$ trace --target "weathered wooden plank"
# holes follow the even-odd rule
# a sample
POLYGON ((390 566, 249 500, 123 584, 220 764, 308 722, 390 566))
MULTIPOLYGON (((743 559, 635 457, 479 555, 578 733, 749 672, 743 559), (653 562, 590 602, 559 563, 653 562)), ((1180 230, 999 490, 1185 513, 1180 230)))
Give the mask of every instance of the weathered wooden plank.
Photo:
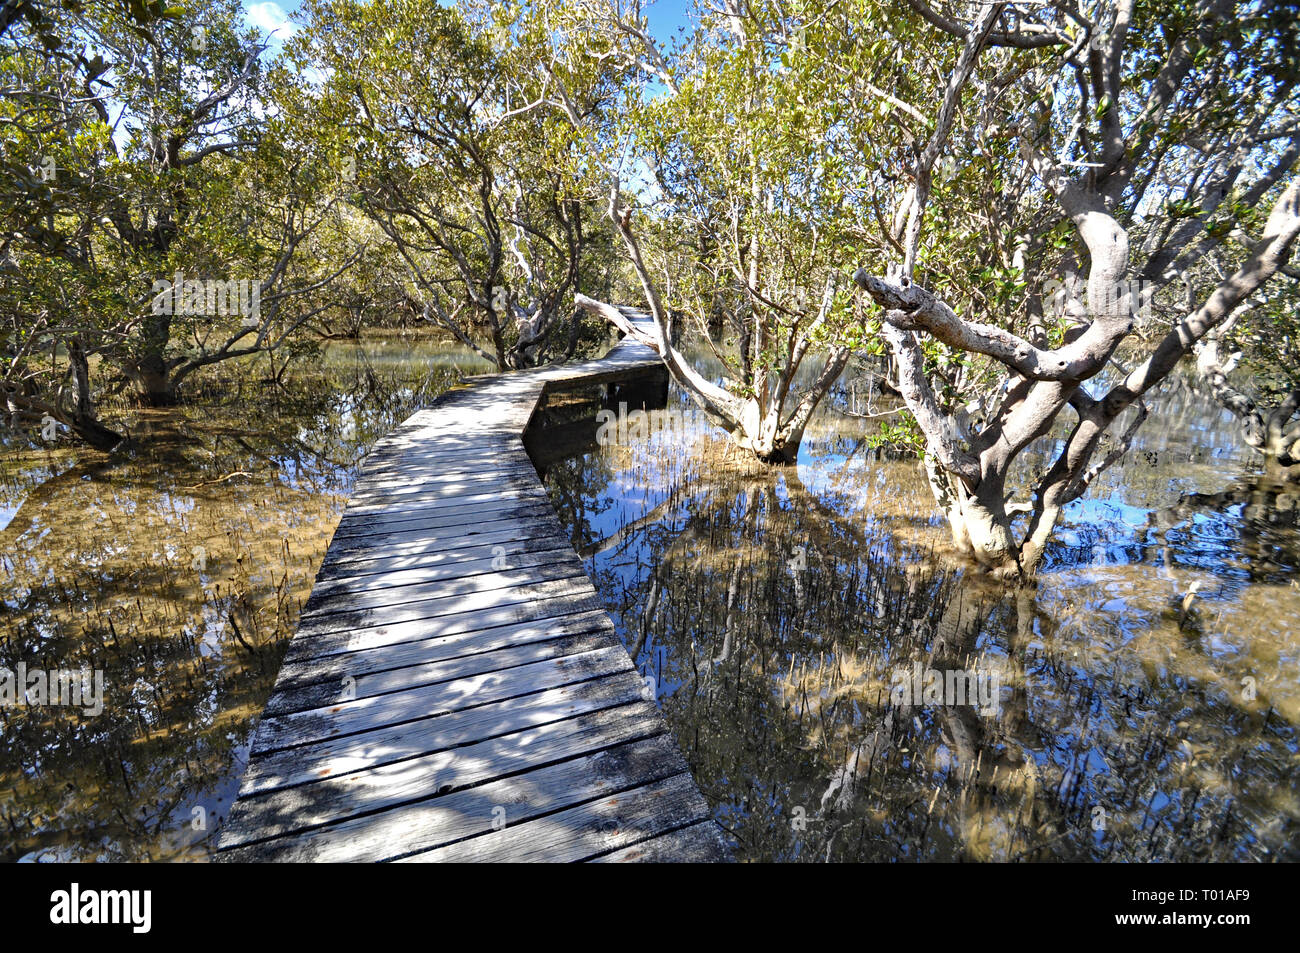
MULTIPOLYGON (((352 860, 364 849, 363 860, 410 859, 416 861, 473 859, 462 845, 490 838, 484 849, 496 848, 498 856, 511 860, 519 859, 501 847, 501 835, 511 830, 492 831, 501 818, 518 826, 545 821, 548 813, 559 818, 568 806, 614 795, 630 783, 645 791, 664 778, 664 766, 676 751, 670 738, 659 734, 529 772, 350 821, 283 842, 271 841, 221 859, 352 860), (428 852, 445 844, 447 852, 428 852)), ((529 860, 540 859, 535 841, 529 860)))
POLYGON ((538 528, 556 526, 555 515, 547 504, 538 504, 525 509, 517 509, 512 512, 489 513, 478 519, 462 517, 447 521, 442 525, 408 526, 392 528, 356 525, 344 527, 342 533, 337 532, 329 552, 337 548, 343 551, 350 557, 358 553, 389 549, 405 552, 414 551, 426 551, 430 548, 462 540, 468 543, 479 542, 472 537, 515 529, 522 532, 530 531, 530 523, 536 523, 538 528))
POLYGON ((471 461, 467 464, 446 462, 440 467, 431 461, 418 467, 409 461, 404 464, 400 459, 383 466, 368 463, 364 464, 354 483, 354 490, 361 492, 382 492, 402 488, 429 489, 445 483, 450 487, 493 481, 498 471, 513 477, 526 478, 537 472, 530 458, 520 456, 513 452, 501 456, 492 469, 484 469, 482 465, 471 461))
POLYGON ((448 581, 491 572, 520 570, 532 566, 559 562, 573 555, 572 547, 561 541, 543 538, 514 542, 509 552, 502 545, 498 554, 495 546, 483 545, 456 550, 447 550, 384 565, 353 563, 336 565, 330 574, 319 576, 310 597, 324 599, 334 594, 401 587, 423 582, 448 581))
MULTIPOLYGON (((454 463, 458 457, 480 455, 487 452, 514 446, 519 437, 519 431, 510 424, 507 411, 489 411, 458 419, 451 417, 449 408, 440 407, 435 412, 438 416, 407 432, 393 443, 373 450, 365 459, 368 471, 380 466, 400 466, 408 455, 417 462, 435 453, 454 463), (496 418, 488 422, 489 415, 496 418)), ((511 400, 510 396, 502 396, 501 401, 511 400)))
POLYGON ((506 461, 518 466, 525 462, 516 455, 521 442, 517 436, 504 443, 485 442, 478 444, 466 444, 451 450, 441 451, 434 447, 412 447, 372 460, 368 456, 363 479, 363 489, 371 489, 376 482, 397 485, 408 485, 440 478, 448 474, 464 474, 506 461))
MULTIPOLYGON (((344 673, 332 679, 294 686, 278 681, 274 695, 265 708, 265 716, 271 716, 326 707, 351 700, 503 670, 527 663, 588 652, 618 644, 614 634, 606 629, 594 632, 521 645, 449 659, 445 658, 405 660, 405 664, 394 664, 393 653, 356 653, 346 656, 334 656, 344 673)), ((426 643, 416 643, 428 652, 433 648, 426 643)))
POLYGON ((535 476, 526 482, 502 480, 481 484, 482 490, 475 492, 473 488, 462 488, 460 493, 453 495, 430 495, 426 493, 388 494, 373 498, 375 502, 367 502, 367 497, 354 493, 343 514, 362 516, 377 514, 414 513, 418 515, 447 512, 476 507, 482 504, 529 500, 549 501, 550 496, 535 476))
POLYGON ((372 565, 401 566, 404 561, 438 557, 445 554, 450 558, 461 558, 455 554, 460 550, 488 548, 501 545, 512 551, 511 544, 516 543, 523 552, 528 543, 541 540, 550 543, 565 538, 558 522, 552 515, 521 524, 517 521, 499 521, 483 525, 478 532, 457 532, 450 536, 435 534, 414 537, 402 542, 376 544, 365 540, 341 540, 326 552, 320 573, 322 578, 329 578, 331 574, 348 574, 356 567, 372 565))
POLYGON ((622 382, 641 375, 644 371, 646 365, 636 361, 624 367, 592 372, 586 374, 554 378, 547 382, 547 395, 572 388, 583 387, 599 387, 622 382))
MULTIPOLYGON (((251 834, 263 838, 277 837, 420 801, 430 802, 467 787, 530 772, 618 745, 662 734, 666 728, 653 703, 642 702, 516 732, 451 750, 444 750, 239 800, 229 815, 235 832, 222 847, 247 843, 251 834)), ((404 835, 394 839, 383 829, 388 825, 369 819, 313 837, 298 838, 298 852, 305 848, 314 852, 332 840, 353 860, 380 860, 401 850, 426 846, 426 841, 411 838, 421 827, 417 814, 401 812, 404 835)), ((433 824, 425 827, 434 844, 452 840, 433 824)), ((537 776, 532 774, 527 783, 536 784, 537 776)))
POLYGON ((466 595, 582 576, 582 563, 571 550, 567 552, 561 550, 549 559, 513 569, 488 571, 458 578, 417 581, 387 587, 371 587, 364 576, 351 587, 311 595, 299 616, 303 620, 348 611, 358 611, 413 604, 422 600, 466 595))
MULTIPOLYGON (((509 803, 494 804, 480 797, 480 808, 503 806, 507 827, 441 847, 399 858, 403 862, 575 862, 691 824, 707 816, 707 808, 689 774, 683 773, 593 800, 546 816, 513 824, 509 803)), ((663 752, 659 764, 669 763, 675 749, 663 752)), ((621 764, 613 767, 619 776, 630 775, 621 764)))
POLYGON ((474 528, 485 522, 504 519, 519 520, 551 514, 549 499, 505 500, 482 502, 449 510, 433 507, 426 513, 405 513, 400 511, 391 515, 383 511, 378 514, 343 514, 335 533, 335 538, 341 540, 357 536, 385 536, 390 538, 430 530, 447 530, 454 527, 474 528))
POLYGON ((345 630, 395 625, 408 622, 419 622, 449 615, 463 615, 562 596, 585 600, 594 595, 589 578, 581 574, 575 573, 558 579, 514 584, 503 588, 476 587, 473 591, 413 599, 401 604, 362 609, 338 611, 307 617, 300 622, 300 633, 304 638, 345 630))
POLYGON ((569 593, 486 609, 481 609, 395 624, 388 624, 359 629, 341 629, 292 640, 286 654, 286 662, 427 639, 442 638, 521 624, 541 624, 602 608, 594 592, 588 598, 575 598, 569 593))
POLYGON ((514 698, 456 712, 274 752, 258 753, 252 758, 241 784, 241 796, 299 784, 401 760, 407 757, 457 747, 509 733, 647 699, 648 691, 644 683, 634 672, 622 672, 611 676, 579 682, 520 698, 514 698))
POLYGON ((622 849, 587 859, 593 863, 662 862, 709 863, 725 862, 730 860, 728 849, 713 820, 708 819, 678 830, 663 834, 622 849))
POLYGON ((490 410, 466 416, 453 416, 453 408, 444 399, 432 413, 420 412, 408 419, 412 426, 395 436, 393 440, 376 446, 367 457, 367 462, 399 458, 408 451, 434 450, 449 454, 490 446, 507 446, 519 435, 494 427, 484 427, 481 423, 494 413, 490 410))
POLYGON ((474 631, 451 636, 394 643, 336 654, 311 655, 282 664, 275 688, 276 692, 293 690, 316 681, 340 681, 346 674, 441 660, 447 661, 510 647, 520 647, 557 638, 594 632, 614 632, 613 626, 605 612, 591 611, 542 621, 474 631))
POLYGON ((524 665, 502 672, 495 672, 339 703, 328 707, 264 718, 258 728, 255 743, 259 751, 272 751, 454 711, 529 694, 566 684, 632 669, 632 664, 621 644, 605 648, 524 665))
POLYGON ((450 451, 485 443, 507 444, 516 434, 505 432, 493 426, 497 412, 493 406, 487 406, 477 409, 456 404, 463 397, 474 397, 490 403, 500 403, 501 398, 485 392, 476 395, 467 391, 451 391, 436 401, 434 406, 417 412, 407 419, 399 429, 391 433, 391 438, 377 443, 371 455, 394 454, 410 448, 428 446, 450 451))
POLYGON ((431 481, 353 491, 345 512, 363 513, 391 507, 400 508, 440 504, 444 506, 469 504, 486 499, 509 499, 547 493, 534 470, 526 473, 504 471, 479 474, 479 478, 455 482, 431 481))

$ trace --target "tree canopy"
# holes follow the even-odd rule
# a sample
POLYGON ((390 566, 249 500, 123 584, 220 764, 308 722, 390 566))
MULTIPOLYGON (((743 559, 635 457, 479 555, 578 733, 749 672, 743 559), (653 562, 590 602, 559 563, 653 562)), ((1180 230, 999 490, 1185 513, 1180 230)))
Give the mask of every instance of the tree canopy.
POLYGON ((3 386, 11 423, 31 427, 58 421, 100 448, 119 439, 95 409, 105 394, 123 391, 150 405, 180 400, 192 375, 230 358, 291 348, 306 334, 356 333, 366 322, 408 318, 437 327, 505 370, 565 360, 602 337, 613 303, 645 305, 655 319, 654 341, 672 375, 739 447, 772 464, 793 462, 810 417, 853 358, 880 362, 908 412, 887 434, 923 457, 958 546, 998 572, 1031 572, 1060 512, 1126 449, 1160 383, 1194 351, 1207 386, 1242 420, 1243 440, 1285 467, 1300 458, 1292 248, 1297 228, 1297 6, 1275 0, 965 3, 922 0, 762 0, 693 4, 677 36, 656 36, 635 0, 460 0, 307 0, 296 32, 275 57, 232 0, 182 8, 135 2, 89 5, 35 1, 6 5, 0 28, 0 135, 5 173, 0 237, 3 386), (1027 479, 1016 461, 1049 434, 1061 440, 1053 465, 1027 479), (695 334, 721 373, 696 365, 678 345, 683 330, 695 334))

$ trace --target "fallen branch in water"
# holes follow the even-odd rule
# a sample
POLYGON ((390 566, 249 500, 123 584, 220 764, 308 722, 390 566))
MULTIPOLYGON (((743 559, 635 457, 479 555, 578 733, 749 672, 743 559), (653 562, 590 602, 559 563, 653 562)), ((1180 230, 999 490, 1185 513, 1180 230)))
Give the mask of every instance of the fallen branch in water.
POLYGON ((183 488, 192 490, 211 485, 219 484, 238 476, 254 476, 252 472, 242 471, 235 471, 215 480, 201 482, 193 485, 189 485, 183 488))
POLYGON ((892 415, 908 409, 904 406, 877 413, 862 413, 846 410, 839 411, 846 416, 858 419, 874 419, 892 415))

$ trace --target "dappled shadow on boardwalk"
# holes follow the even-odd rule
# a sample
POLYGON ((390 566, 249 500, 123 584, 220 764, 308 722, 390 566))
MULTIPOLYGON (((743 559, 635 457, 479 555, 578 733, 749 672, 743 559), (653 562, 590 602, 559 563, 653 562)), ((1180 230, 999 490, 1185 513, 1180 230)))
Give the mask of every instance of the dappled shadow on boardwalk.
POLYGON ((726 851, 704 801, 564 535, 519 439, 544 395, 555 388, 600 385, 663 373, 656 356, 643 346, 627 340, 600 361, 473 379, 406 421, 375 448, 341 521, 259 727, 241 794, 221 835, 219 860, 464 860, 721 859, 726 851))

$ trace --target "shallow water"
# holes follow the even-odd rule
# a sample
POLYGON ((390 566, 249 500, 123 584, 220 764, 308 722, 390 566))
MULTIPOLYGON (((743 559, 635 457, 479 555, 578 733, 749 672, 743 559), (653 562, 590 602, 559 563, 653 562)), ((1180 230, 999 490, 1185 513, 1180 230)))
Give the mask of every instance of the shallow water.
POLYGON ((0 706, 0 857, 11 860, 203 860, 209 855, 244 768, 252 726, 267 699, 288 640, 352 485, 359 460, 378 437, 456 380, 458 369, 480 373, 485 365, 455 348, 418 339, 393 338, 328 344, 317 360, 295 367, 279 389, 257 380, 257 370, 207 381, 196 401, 174 411, 129 414, 119 422, 129 428, 135 444, 111 457, 65 446, 35 448, 12 434, 0 456, 0 668, 103 672, 103 712, 88 706, 0 706))
MULTIPOLYGON (((1068 513, 1035 595, 986 588, 945 556, 947 537, 918 466, 868 449, 876 423, 825 411, 813 423, 796 468, 763 471, 744 464, 675 391, 683 428, 595 448, 592 402, 559 399, 546 416, 565 427, 528 443, 627 646, 648 676, 702 788, 745 859, 1294 859, 1297 839, 1297 612, 1300 608, 1300 534, 1295 493, 1257 480, 1224 415, 1183 388, 1146 425, 1133 452, 1068 513), (998 677, 995 710, 890 699, 916 667, 998 677)), ((333 345, 274 389, 251 374, 211 381, 192 407, 130 416, 134 448, 116 457, 9 441, 0 453, 0 665, 103 671, 105 711, 92 717, 68 707, 0 707, 0 826, 5 859, 207 859, 243 769, 250 735, 365 450, 413 409, 483 364, 455 349, 399 338, 333 345)))
POLYGON ((954 560, 920 467, 866 449, 876 424, 827 409, 811 427, 795 468, 763 472, 743 464, 675 389, 669 401, 684 424, 585 451, 549 465, 546 483, 641 672, 655 679, 659 701, 717 818, 733 835, 740 858, 751 860, 1195 860, 1296 859, 1300 816, 1296 727, 1300 717, 1300 527, 1296 489, 1268 485, 1233 438, 1231 419, 1183 385, 1170 385, 1126 458, 1066 513, 1035 593, 989 586, 954 560), (924 691, 930 670, 945 691, 924 691))

